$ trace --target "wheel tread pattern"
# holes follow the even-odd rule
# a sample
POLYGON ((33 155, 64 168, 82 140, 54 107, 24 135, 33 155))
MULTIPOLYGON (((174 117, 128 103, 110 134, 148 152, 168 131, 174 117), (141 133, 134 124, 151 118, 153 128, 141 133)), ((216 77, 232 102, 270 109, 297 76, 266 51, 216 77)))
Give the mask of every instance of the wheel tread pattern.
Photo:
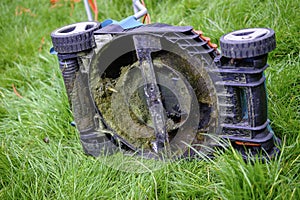
POLYGON ((55 34, 55 31, 51 33, 51 37, 53 45, 55 51, 59 53, 75 53, 94 48, 96 45, 94 37, 94 34, 93 34, 95 30, 99 29, 100 24, 99 24, 93 28, 90 29, 85 31, 85 32, 67 35, 59 35, 55 34))
POLYGON ((258 56, 266 54, 270 52, 276 48, 276 43, 275 34, 273 30, 269 29, 270 33, 261 38, 258 38, 251 41, 232 41, 226 40, 223 38, 227 35, 223 35, 220 40, 220 45, 223 57, 224 56, 230 58, 249 58, 258 56))

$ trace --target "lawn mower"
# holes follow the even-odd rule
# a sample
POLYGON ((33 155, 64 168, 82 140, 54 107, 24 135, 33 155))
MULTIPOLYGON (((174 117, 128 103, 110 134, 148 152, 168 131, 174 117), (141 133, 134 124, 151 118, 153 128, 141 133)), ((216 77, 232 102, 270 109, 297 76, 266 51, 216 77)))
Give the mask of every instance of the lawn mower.
POLYGON ((195 31, 191 26, 176 26, 159 23, 145 24, 140 21, 150 21, 146 7, 138 0, 132 0, 135 14, 119 21, 109 19, 102 22, 93 21, 91 15, 87 1, 85 3, 89 21, 76 23, 59 28, 51 33, 53 46, 52 53, 57 54, 70 105, 85 153, 96 157, 103 154, 112 154, 118 152, 131 152, 136 155, 142 155, 148 158, 180 158, 189 157, 201 154, 206 155, 212 155, 215 149, 226 144, 231 145, 241 153, 244 158, 255 155, 264 158, 269 158, 278 154, 280 141, 271 129, 267 114, 267 98, 264 71, 268 66, 267 61, 268 53, 274 49, 276 45, 274 30, 267 28, 251 28, 234 31, 224 35, 220 39, 221 50, 199 31, 195 31))

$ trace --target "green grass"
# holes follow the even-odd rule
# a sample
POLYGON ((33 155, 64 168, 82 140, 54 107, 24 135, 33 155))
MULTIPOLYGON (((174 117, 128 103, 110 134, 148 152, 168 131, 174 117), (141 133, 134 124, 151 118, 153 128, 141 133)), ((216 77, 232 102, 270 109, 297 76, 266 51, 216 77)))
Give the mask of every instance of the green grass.
MULTIPOLYGON (((277 48, 269 56, 270 67, 266 70, 269 98, 269 114, 275 134, 283 140, 282 154, 277 158, 265 164, 257 160, 247 165, 236 152, 230 149, 213 160, 179 161, 162 165, 158 170, 147 169, 145 173, 131 173, 117 170, 108 166, 109 158, 101 158, 95 159, 84 154, 76 130, 68 124, 73 120, 68 107, 68 102, 56 57, 48 53, 51 46, 50 32, 63 25, 86 20, 83 3, 77 3, 72 12, 70 3, 61 0, 62 7, 50 8, 50 2, 37 0, 25 1, 0 1, 1 16, 0 21, 0 172, 0 199, 231 199, 300 199, 300 52, 300 19, 299 15, 300 1, 280 0, 267 0, 261 1, 249 0, 226 0, 222 1, 186 0, 146 1, 153 21, 178 25, 192 25, 196 29, 200 29, 216 43, 224 33, 237 29, 251 27, 268 27, 275 30, 277 38, 277 48), (18 6, 30 9, 35 16, 26 13, 16 16, 15 11, 18 6), (23 97, 19 98, 13 91, 12 83, 23 97), (51 140, 48 144, 43 141, 46 136, 51 140), (42 37, 46 42, 41 45, 42 37)), ((132 14, 131 2, 98 0, 99 10, 99 21, 109 18, 119 20, 132 14)))

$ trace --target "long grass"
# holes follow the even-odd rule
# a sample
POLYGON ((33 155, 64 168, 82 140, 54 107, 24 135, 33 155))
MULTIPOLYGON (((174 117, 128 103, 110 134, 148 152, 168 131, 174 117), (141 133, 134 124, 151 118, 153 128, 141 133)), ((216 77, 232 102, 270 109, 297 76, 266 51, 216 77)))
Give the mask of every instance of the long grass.
MULTIPOLYGON (((186 0, 181 1, 169 0, 146 1, 153 22, 169 23, 175 25, 192 25, 196 29, 200 29, 217 44, 222 34, 236 29, 252 27, 268 27, 275 30, 277 38, 277 48, 269 56, 270 68, 266 70, 269 105, 269 117, 276 135, 282 139, 281 155, 271 161, 263 163, 257 159, 247 164, 236 151, 230 148, 212 160, 205 160, 180 161, 164 164, 155 169, 149 168, 142 173, 135 173, 135 168, 126 172, 107 165, 110 161, 108 157, 93 158, 85 155, 82 150, 77 132, 70 124, 72 117, 56 57, 48 53, 51 46, 50 33, 58 27, 87 19, 82 2, 72 5, 71 1, 59 1, 59 5, 51 9, 50 1, 17 1, 0 1, 0 4, 0 118, 0 199, 231 199, 300 199, 300 52, 300 19, 299 15, 300 1, 280 0, 267 0, 263 1, 253 0, 226 0, 222 1, 186 0)), ((99 21, 109 18, 119 20, 132 14, 131 1, 98 0, 99 14, 99 21)))

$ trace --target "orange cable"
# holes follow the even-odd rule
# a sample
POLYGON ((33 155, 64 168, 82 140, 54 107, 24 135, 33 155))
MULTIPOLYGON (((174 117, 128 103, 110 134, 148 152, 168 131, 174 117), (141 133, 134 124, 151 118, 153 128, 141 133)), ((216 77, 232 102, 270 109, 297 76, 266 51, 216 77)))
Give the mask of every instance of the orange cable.
POLYGON ((89 4, 91 6, 92 12, 93 10, 95 17, 94 15, 94 20, 97 21, 98 19, 98 9, 96 0, 88 0, 89 4))
MULTIPOLYGON (((142 23, 150 24, 151 22, 150 14, 146 13, 143 18, 142 23)), ((146 8, 146 5, 144 1, 145 0, 141 0, 142 5, 146 8)))

